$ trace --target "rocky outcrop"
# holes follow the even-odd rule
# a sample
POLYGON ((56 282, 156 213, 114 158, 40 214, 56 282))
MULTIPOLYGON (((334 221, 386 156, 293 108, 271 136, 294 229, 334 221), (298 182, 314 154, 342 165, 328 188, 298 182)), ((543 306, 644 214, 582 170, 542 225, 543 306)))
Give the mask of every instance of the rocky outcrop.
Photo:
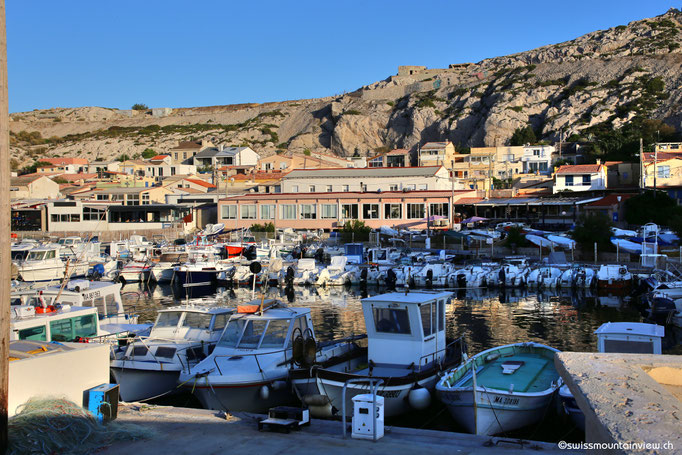
POLYGON ((17 165, 44 156, 82 156, 89 159, 112 159, 122 154, 133 157, 150 148, 156 152, 166 151, 182 140, 207 138, 219 143, 251 146, 264 156, 280 150, 331 152, 344 156, 371 154, 388 147, 413 148, 420 142, 446 139, 465 146, 502 145, 508 141, 515 129, 529 125, 545 140, 555 140, 561 130, 568 136, 583 133, 594 127, 619 128, 638 116, 659 119, 680 130, 682 118, 680 112, 682 67, 682 13, 673 9, 660 16, 588 34, 574 40, 512 55, 487 59, 475 64, 456 65, 440 70, 416 70, 411 74, 403 72, 341 96, 274 103, 176 109, 161 118, 151 111, 124 111, 102 108, 63 108, 11 114, 12 150, 17 165))

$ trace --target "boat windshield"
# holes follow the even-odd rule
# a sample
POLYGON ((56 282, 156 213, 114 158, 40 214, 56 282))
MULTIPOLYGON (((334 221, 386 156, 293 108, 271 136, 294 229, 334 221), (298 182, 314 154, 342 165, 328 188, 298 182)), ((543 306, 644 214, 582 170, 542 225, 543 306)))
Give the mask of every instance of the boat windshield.
POLYGON ((265 319, 256 320, 234 319, 229 321, 219 343, 220 347, 247 349, 268 348, 282 348, 287 340, 287 336, 291 320, 287 319, 263 320, 265 319))
POLYGON ((375 307, 374 310, 374 316, 375 328, 377 332, 386 333, 405 334, 409 334, 411 333, 408 313, 406 309, 379 308, 375 307))
POLYGON ((55 257, 54 250, 49 250, 51 251, 30 251, 27 257, 27 260, 33 260, 38 261, 46 259, 50 259, 55 257))
POLYGON ((171 311, 173 312, 165 312, 159 313, 157 320, 155 324, 155 328, 162 327, 176 327, 183 312, 171 311))
POLYGON ((182 323, 182 327, 194 328, 203 329, 209 329, 212 316, 211 314, 192 312, 187 312, 184 319, 182 323))

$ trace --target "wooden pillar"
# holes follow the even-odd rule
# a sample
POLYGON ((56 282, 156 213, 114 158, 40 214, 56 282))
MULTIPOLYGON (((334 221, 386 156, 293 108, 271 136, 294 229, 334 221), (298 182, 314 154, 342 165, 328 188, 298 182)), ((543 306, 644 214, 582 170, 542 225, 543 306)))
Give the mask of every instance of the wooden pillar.
POLYGON ((7 68, 5 2, 0 0, 0 281, 0 302, 2 306, 0 313, 0 454, 6 453, 8 445, 8 386, 9 364, 10 295, 10 267, 11 263, 10 248, 10 216, 9 189, 10 184, 8 90, 7 68))

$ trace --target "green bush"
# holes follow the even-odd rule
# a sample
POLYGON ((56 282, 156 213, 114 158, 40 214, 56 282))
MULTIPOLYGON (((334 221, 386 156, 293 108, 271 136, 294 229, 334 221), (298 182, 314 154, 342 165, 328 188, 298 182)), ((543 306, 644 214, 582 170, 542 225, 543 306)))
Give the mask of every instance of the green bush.
POLYGON ((148 110, 148 106, 144 104, 140 103, 136 103, 130 108, 133 110, 148 110))
POLYGON ((352 220, 345 223, 343 227, 342 232, 347 233, 351 233, 363 235, 367 235, 371 232, 371 228, 362 221, 358 220, 352 220))
POLYGON ((587 216, 582 216, 579 221, 573 232, 573 239, 581 246, 586 249, 592 248, 595 242, 602 248, 606 247, 610 248, 611 229, 612 223, 608 216, 601 213, 587 216))
POLYGON ((130 158, 129 155, 125 154, 121 154, 115 159, 120 162, 126 161, 131 159, 130 158))
POLYGON ((141 154, 142 158, 147 159, 149 159, 155 156, 156 156, 156 152, 152 149, 150 148, 146 148, 141 154))
POLYGON ((506 247, 514 249, 526 246, 528 242, 520 227, 516 226, 512 226, 507 232, 504 243, 506 247))
POLYGON ((624 203, 626 221, 631 224, 642 225, 651 222, 663 225, 667 225, 671 218, 678 216, 682 216, 682 207, 678 206, 675 200, 671 198, 665 193, 659 191, 655 195, 653 191, 647 191, 642 194, 627 199, 624 203))
POLYGON ((275 232, 275 227, 274 223, 270 222, 262 225, 260 224, 255 224, 251 225, 250 230, 254 232, 275 232))
POLYGON ((535 133, 532 127, 529 125, 525 127, 520 127, 515 130, 510 140, 510 146, 522 146, 526 144, 534 144, 537 140, 535 133))

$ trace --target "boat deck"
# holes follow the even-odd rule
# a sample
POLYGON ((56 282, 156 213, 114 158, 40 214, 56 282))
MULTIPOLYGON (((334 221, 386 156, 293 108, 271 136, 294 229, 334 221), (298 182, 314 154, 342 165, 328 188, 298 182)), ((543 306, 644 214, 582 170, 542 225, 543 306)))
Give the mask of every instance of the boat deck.
MULTIPOLYGON (((556 381, 558 374, 551 359, 541 355, 532 353, 520 353, 512 356, 501 356, 479 368, 477 372, 477 385, 492 389, 508 391, 512 383, 514 392, 529 393, 535 393, 548 389, 551 385, 552 381, 556 381), (511 374, 503 374, 502 363, 515 362, 522 362, 521 366, 511 374)), ((470 387, 473 381, 472 375, 468 373, 455 387, 470 387)))

